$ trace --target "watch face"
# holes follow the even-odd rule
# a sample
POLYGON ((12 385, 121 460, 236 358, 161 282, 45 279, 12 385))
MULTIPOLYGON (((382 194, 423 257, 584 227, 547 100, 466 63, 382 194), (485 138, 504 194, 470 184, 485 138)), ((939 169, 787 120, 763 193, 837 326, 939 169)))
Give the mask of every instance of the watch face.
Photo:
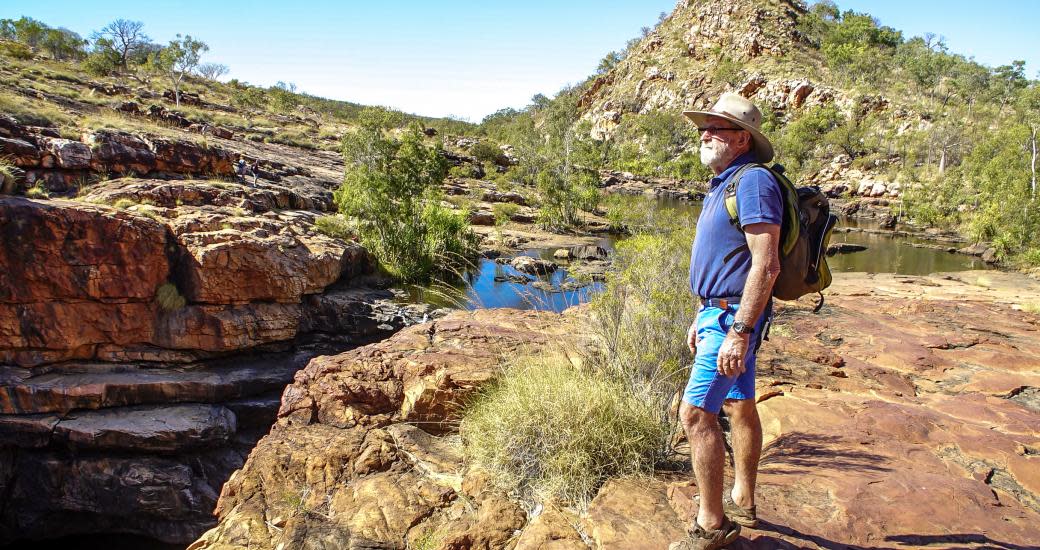
POLYGON ((743 334, 748 334, 754 331, 753 329, 745 323, 741 322, 736 322, 733 326, 733 330, 738 333, 743 334))

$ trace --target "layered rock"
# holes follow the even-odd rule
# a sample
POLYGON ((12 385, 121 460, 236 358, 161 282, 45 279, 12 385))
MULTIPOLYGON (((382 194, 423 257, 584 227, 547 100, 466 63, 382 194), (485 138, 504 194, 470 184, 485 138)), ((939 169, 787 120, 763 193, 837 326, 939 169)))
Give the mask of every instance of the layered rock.
MULTIPOLYGON (((1021 275, 971 272, 952 276, 911 277, 845 274, 836 281, 821 315, 812 315, 808 304, 784 304, 759 360, 758 397, 766 441, 758 487, 759 529, 747 529, 733 548, 1029 547, 1040 535, 1040 433, 1039 317, 1021 310, 1040 304, 1040 284, 1021 275)), ((649 548, 663 548, 680 537, 695 514, 697 489, 689 472, 657 472, 651 479, 608 481, 583 513, 550 505, 527 511, 496 492, 478 470, 468 470, 459 455, 452 427, 460 400, 493 375, 496 364, 518 350, 538 352, 550 338, 573 343, 582 313, 556 314, 492 310, 456 314, 431 324, 412 327, 379 344, 311 362, 285 394, 277 425, 223 490, 218 511, 222 522, 190 548, 275 548, 322 544, 347 548, 649 548)))
POLYGON ((213 524, 212 511, 221 486, 274 421, 282 390, 311 357, 376 341, 425 316, 427 310, 396 305, 391 292, 354 285, 373 266, 361 245, 324 235, 314 227, 320 210, 328 207, 328 192, 310 187, 301 192, 277 185, 263 190, 226 182, 124 179, 99 184, 78 201, 0 198, 0 359, 0 495, 0 542, 95 532, 138 533, 169 542, 188 543, 213 524))

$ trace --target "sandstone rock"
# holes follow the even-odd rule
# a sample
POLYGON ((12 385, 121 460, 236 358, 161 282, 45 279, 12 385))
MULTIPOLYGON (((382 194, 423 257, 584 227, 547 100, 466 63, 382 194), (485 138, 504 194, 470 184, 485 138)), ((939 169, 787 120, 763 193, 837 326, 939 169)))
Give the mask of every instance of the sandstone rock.
POLYGON ((571 250, 569 249, 562 248, 556 250, 553 255, 555 259, 567 260, 571 259, 571 250))
POLYGON ((826 253, 829 257, 838 254, 845 254, 867 250, 867 246, 851 243, 832 243, 827 248, 826 253))
POLYGON ((603 260, 607 259, 608 255, 607 251, 603 248, 599 246, 592 246, 587 245, 574 247, 569 250, 572 258, 580 260, 603 260))
POLYGON ((604 485, 590 504, 585 522, 589 533, 599 548, 667 548, 670 543, 681 539, 686 533, 668 501, 663 484, 652 481, 648 483, 639 481, 611 480, 604 485))
POLYGON ((90 166, 92 155, 90 148, 86 145, 79 142, 66 139, 56 138, 44 138, 41 143, 42 147, 47 153, 53 157, 55 167, 67 169, 88 169, 90 166))
POLYGON ((515 269, 523 273, 535 275, 542 275, 554 272, 559 266, 549 261, 527 256, 517 256, 510 261, 510 265, 515 269))
POLYGON ((40 152, 35 145, 27 141, 21 139, 0 137, 0 154, 8 158, 15 166, 22 167, 31 167, 40 166, 41 158, 40 152))
POLYGON ((227 441, 236 430, 235 414, 221 406, 196 404, 124 408, 72 413, 56 424, 53 439, 72 449, 115 449, 136 452, 167 452, 180 451, 193 447, 216 446, 227 441))
POLYGON ((472 210, 469 215, 469 223, 473 225, 495 225, 496 220, 493 212, 484 210, 472 210))

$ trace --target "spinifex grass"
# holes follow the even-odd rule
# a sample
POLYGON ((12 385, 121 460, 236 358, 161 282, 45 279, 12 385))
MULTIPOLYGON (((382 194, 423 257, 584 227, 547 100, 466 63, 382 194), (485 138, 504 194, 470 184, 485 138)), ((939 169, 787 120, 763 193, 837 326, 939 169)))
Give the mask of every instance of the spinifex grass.
POLYGON ((461 431, 467 455, 473 464, 485 468, 500 487, 539 500, 558 498, 582 506, 587 504, 601 484, 610 477, 650 472, 662 442, 667 434, 667 427, 661 423, 657 405, 637 396, 623 382, 593 370, 577 368, 564 358, 535 357, 516 362, 491 386, 482 393, 463 420, 461 431))

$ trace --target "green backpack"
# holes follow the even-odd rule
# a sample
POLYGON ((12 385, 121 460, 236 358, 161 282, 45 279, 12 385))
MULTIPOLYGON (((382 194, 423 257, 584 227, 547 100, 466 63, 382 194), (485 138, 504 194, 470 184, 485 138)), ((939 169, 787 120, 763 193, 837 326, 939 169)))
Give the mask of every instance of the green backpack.
POLYGON ((816 186, 797 187, 785 176, 783 166, 776 164, 770 167, 756 163, 748 163, 738 169, 727 185, 725 192, 725 205, 732 224, 742 231, 739 221, 737 189, 742 176, 749 168, 760 167, 769 171, 780 185, 784 209, 781 227, 779 252, 781 269, 773 288, 773 296, 782 300, 794 300, 811 293, 818 293, 821 297, 813 312, 818 312, 823 305, 822 291, 832 283, 832 275, 826 260, 826 252, 832 231, 837 222, 837 217, 831 214, 827 197, 816 186))

